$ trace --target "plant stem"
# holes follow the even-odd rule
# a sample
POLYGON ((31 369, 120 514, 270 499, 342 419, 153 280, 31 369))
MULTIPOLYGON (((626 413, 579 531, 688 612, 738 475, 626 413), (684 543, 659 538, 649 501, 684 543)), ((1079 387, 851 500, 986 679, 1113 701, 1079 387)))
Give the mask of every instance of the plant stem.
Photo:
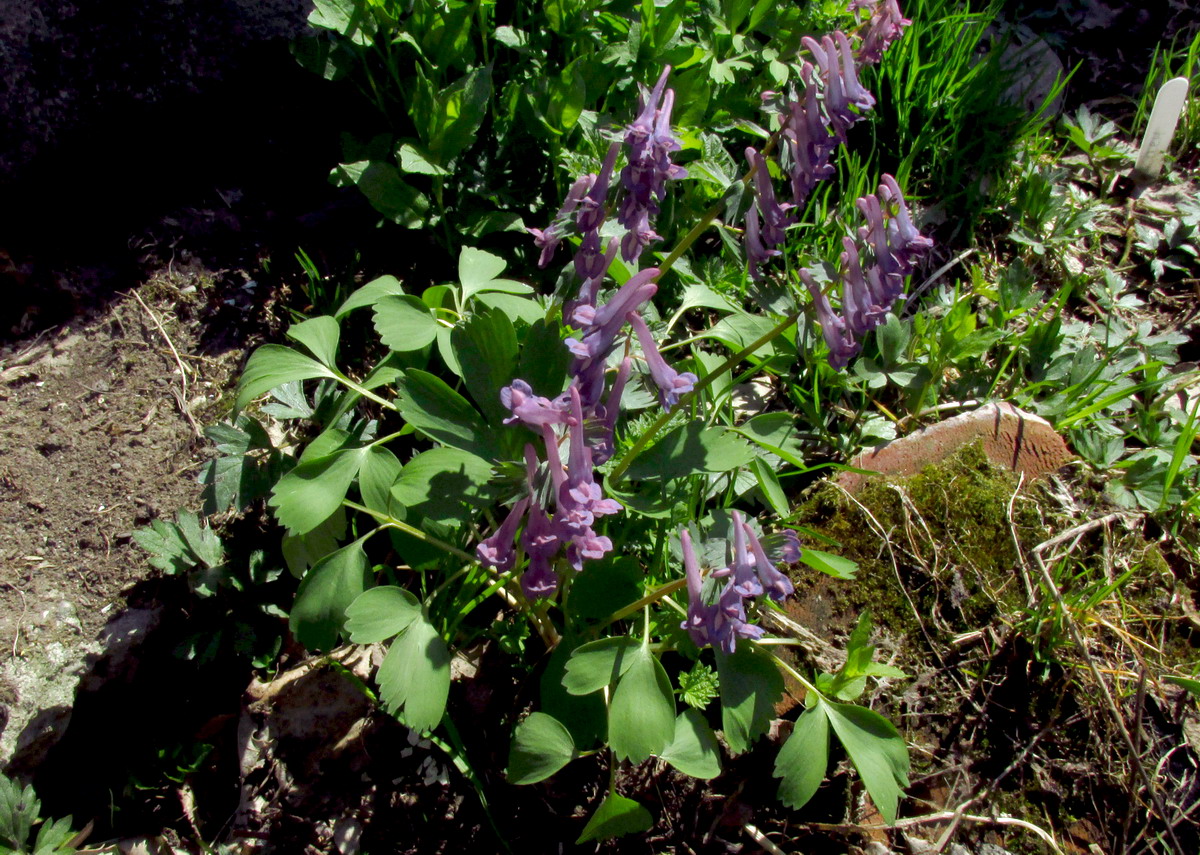
POLYGON ((337 380, 353 391, 370 400, 388 409, 398 412, 398 407, 392 402, 386 400, 375 394, 369 390, 351 380, 343 374, 335 370, 334 372, 337 380))
POLYGON ((395 528, 429 545, 473 563, 477 562, 476 557, 452 545, 433 537, 422 530, 405 522, 347 499, 343 499, 343 505, 371 516, 380 522, 383 527, 395 528))
POLYGON ((781 322, 743 349, 725 360, 724 362, 695 384, 693 390, 683 396, 675 407, 661 414, 658 419, 647 428, 609 473, 608 478, 614 483, 619 483, 621 478, 632 463, 658 433, 671 421, 675 414, 686 408, 698 395, 726 371, 733 367, 767 343, 776 338, 797 321, 801 312, 797 310, 789 314, 781 322))
POLYGON ((615 612, 603 621, 601 628, 623 619, 643 608, 655 603, 686 585, 686 579, 678 579, 661 586, 637 601, 615 612))
POLYGON ((821 692, 816 688, 814 684, 801 675, 798 671, 785 661, 773 653, 766 651, 780 668, 786 672, 804 687, 807 691, 811 692, 819 699, 826 700, 821 692))

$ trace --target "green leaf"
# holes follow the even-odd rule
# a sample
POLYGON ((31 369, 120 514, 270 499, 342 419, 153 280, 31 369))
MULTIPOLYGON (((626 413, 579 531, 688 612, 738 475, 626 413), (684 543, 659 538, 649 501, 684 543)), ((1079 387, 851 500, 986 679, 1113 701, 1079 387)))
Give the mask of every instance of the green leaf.
POLYGON ((450 171, 432 161, 427 154, 411 144, 406 143, 400 146, 398 153, 401 168, 403 172, 436 176, 443 176, 451 174, 450 171))
POLYGON ((289 328, 286 336, 306 347, 322 364, 333 369, 336 364, 336 352, 340 334, 339 324, 332 316, 317 316, 304 321, 289 328))
POLYGON ((607 710, 604 698, 598 693, 577 696, 569 694, 563 685, 565 670, 571 654, 578 644, 578 638, 568 633, 554 650, 538 683, 538 688, 542 711, 553 716, 569 728, 577 747, 593 747, 604 735, 607 724, 607 710))
POLYGON ((597 640, 577 647, 572 653, 567 663, 562 683, 567 692, 574 695, 586 695, 608 686, 627 671, 636 658, 631 652, 642 647, 638 641, 627 636, 617 636, 597 640))
POLYGON ((396 167, 388 163, 380 161, 359 161, 352 163, 344 163, 335 168, 333 175, 334 182, 340 185, 353 184, 362 192, 377 211, 400 226, 414 229, 423 227, 429 210, 429 201, 423 194, 404 181, 396 167))
POLYGON ((908 752, 903 738, 892 724, 877 713, 862 706, 820 702, 835 733, 845 748, 877 808, 888 824, 893 824, 896 820, 898 802, 903 788, 908 785, 907 773, 909 765, 908 752))
POLYGON ((335 313, 334 317, 339 320, 349 313, 360 308, 371 307, 383 297, 404 295, 402 284, 394 276, 386 275, 373 280, 350 294, 335 313))
POLYGON ((220 538, 207 525, 202 525, 196 514, 186 510, 180 510, 177 516, 178 527, 193 554, 207 567, 213 568, 223 563, 224 559, 224 549, 220 538))
POLYGON ((458 449, 442 447, 422 452, 405 464, 391 491, 393 500, 403 507, 413 509, 429 519, 448 524, 465 524, 471 514, 466 505, 477 507, 487 505, 490 495, 488 487, 493 467, 480 457, 458 449))
POLYGON ((536 394, 553 399, 564 389, 571 360, 570 353, 563 344, 562 325, 558 320, 548 321, 543 318, 533 323, 524 337, 517 376, 527 381, 536 394))
POLYGON ((413 621, 421 616, 421 603, 411 592, 395 586, 380 586, 364 591, 345 610, 346 620, 345 629, 355 644, 370 644, 388 639, 406 630, 413 621))
POLYGON ((333 372, 310 357, 282 345, 268 344, 259 348, 252 354, 240 379, 235 408, 240 411, 251 401, 270 390, 286 383, 323 377, 334 378, 333 372))
POLYGON ((714 778, 721 773, 719 747, 715 736, 700 712, 694 709, 687 709, 676 718, 674 736, 671 743, 660 756, 679 771, 690 776, 702 779, 714 778))
POLYGON ((364 21, 364 12, 367 7, 352 0, 314 0, 312 9, 307 20, 310 25, 317 28, 330 30, 351 38, 356 44, 363 45, 369 44, 370 40, 358 32, 364 21))
POLYGON ((474 295, 484 291, 499 291, 512 294, 528 294, 534 291, 529 286, 512 280, 498 278, 508 264, 504 259, 481 250, 464 246, 460 253, 458 268, 461 288, 461 301, 464 306, 474 295))
POLYGON ((774 768, 774 776, 780 778, 779 799, 787 807, 798 809, 808 802, 817 791, 826 774, 829 756, 829 723, 823 704, 818 703, 817 707, 805 711, 796 722, 792 733, 777 755, 774 768))
POLYGON ((507 774, 510 783, 520 785, 536 783, 552 776, 576 756, 574 741, 568 729, 556 719, 542 712, 532 712, 515 730, 511 746, 507 774))
POLYGON ((1200 680, 1173 676, 1168 676, 1163 678, 1168 682, 1181 687, 1188 691, 1195 697, 1200 699, 1200 680))
POLYGON ((485 117, 492 90, 491 66, 484 66, 468 73, 438 94, 430 135, 426 141, 429 152, 443 167, 475 140, 476 134, 485 117))
POLYGON ((345 536, 347 521, 344 507, 339 507, 336 512, 314 529, 301 535, 285 532, 281 545, 281 550, 289 570, 297 579, 302 578, 305 572, 319 560, 337 549, 341 539, 345 536))
POLYGON ((628 834, 645 832, 653 827, 654 821, 649 812, 637 802, 614 793, 609 793, 600 807, 588 822, 575 845, 594 840, 604 840, 628 834))
POLYGON ((170 575, 185 573, 197 565, 198 559, 187 544, 179 528, 173 523, 158 519, 153 519, 149 528, 138 528, 133 534, 134 541, 150 554, 149 563, 170 575))
POLYGON ((675 727, 675 706, 670 681, 659 660, 644 646, 639 646, 624 656, 630 662, 612 694, 609 710, 609 743, 617 759, 628 759, 634 763, 640 763, 651 755, 661 754, 673 739, 675 727))
POLYGON ((293 533, 302 534, 316 528, 340 507, 359 470, 368 448, 342 449, 331 454, 302 462, 282 477, 273 489, 269 504, 274 507, 277 519, 293 533))
POLYGON ((411 728, 418 731, 429 731, 438 726, 444 714, 450 683, 450 653, 444 641, 423 611, 393 642, 378 672, 381 699, 388 710, 411 728))
POLYGON ((403 418, 419 431, 435 441, 467 451, 487 459, 495 459, 497 455, 497 443, 478 412, 469 402, 436 376, 427 372, 414 369, 407 372, 398 384, 398 407, 403 418))
POLYGON ((734 432, 721 427, 705 427, 703 420, 696 420, 671 431, 647 451, 639 456, 629 469, 629 477, 636 480, 659 479, 667 480, 695 474, 725 472, 748 464, 756 457, 753 448, 734 432))
MULTIPOLYGON (((719 340, 734 352, 740 351, 772 330, 778 322, 770 317, 740 313, 725 317, 701 336, 719 340)), ((793 325, 747 359, 759 362, 779 354, 785 354, 794 359, 795 351, 793 341, 795 334, 793 325)))
POLYGON ((308 649, 324 651, 334 647, 345 623, 346 610, 370 583, 370 568, 362 545, 363 537, 319 560, 308 572, 300 584, 289 618, 289 628, 298 641, 308 649))
POLYGON ((748 439, 785 460, 802 469, 806 469, 804 441, 800 438, 795 418, 790 412, 772 412, 756 416, 734 429, 748 439))
POLYGON ((804 547, 801 552, 801 561, 812 568, 841 580, 853 580, 858 569, 858 564, 852 560, 808 547, 804 547))
POLYGON ((745 752, 759 736, 766 732, 774 715, 775 705, 783 693, 784 687, 782 676, 770 655, 743 640, 732 655, 718 652, 716 656, 720 686, 723 731, 731 753, 735 755, 745 752))
POLYGON ((32 786, 21 787, 19 783, 0 773, 0 844, 7 845, 18 853, 23 852, 34 823, 39 819, 41 806, 32 786))
POLYGON ((380 445, 374 445, 369 448, 361 463, 359 474, 359 488, 363 503, 369 509, 397 518, 403 519, 404 509, 393 500, 392 488, 401 475, 402 465, 390 450, 380 445))
POLYGON ((438 334, 439 326, 429 308, 415 295, 382 296, 374 304, 374 327, 381 341, 392 350, 398 352, 410 352, 420 350, 432 343, 438 334))
POLYGON ((775 513, 782 517, 787 517, 790 513, 790 506, 786 495, 775 471, 767 461, 760 457, 754 459, 750 465, 760 490, 775 513))
POLYGON ((518 348, 516 333, 510 319, 500 311, 491 310, 475 314, 466 321, 457 325, 451 333, 451 345, 461 369, 464 382, 472 397, 486 415, 489 423, 497 425, 511 415, 500 401, 500 389, 510 384, 515 376, 518 348))
POLYGON ((621 556, 589 564, 587 572, 579 575, 572 584, 569 611, 579 618, 595 620, 604 618, 621 608, 637 600, 643 593, 643 570, 636 560, 628 556, 621 556))

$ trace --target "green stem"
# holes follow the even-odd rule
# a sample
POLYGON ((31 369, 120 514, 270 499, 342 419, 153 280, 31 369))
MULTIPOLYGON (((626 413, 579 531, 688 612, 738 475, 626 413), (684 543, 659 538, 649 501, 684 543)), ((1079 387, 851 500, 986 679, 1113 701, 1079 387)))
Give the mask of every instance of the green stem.
POLYGON ((475 563, 476 557, 452 545, 433 537, 422 530, 405 522, 347 499, 343 499, 342 505, 369 515, 379 521, 383 526, 397 529, 429 545, 470 562, 475 563))
POLYGON ((799 673, 794 667, 773 653, 767 651, 768 655, 773 659, 780 668, 788 673, 808 691, 813 693, 819 699, 826 700, 823 695, 816 687, 816 686, 799 673))
POLYGON ((398 407, 392 402, 386 400, 360 385, 351 380, 340 372, 334 370, 335 377, 341 383, 362 396, 388 409, 399 412, 398 407))
POLYGON ((721 375, 735 366, 764 345, 776 338, 797 321, 801 312, 798 310, 791 313, 781 322, 743 349, 725 360, 722 364, 696 383, 692 391, 683 396, 675 407, 663 413, 646 429, 629 450, 606 476, 612 483, 619 484, 621 478, 632 463, 651 441, 673 418, 675 414, 688 407, 695 398, 721 375))
POLYGON ((623 619, 636 612, 655 603, 686 585, 686 579, 678 579, 661 586, 637 601, 613 613, 601 623, 601 628, 623 619))

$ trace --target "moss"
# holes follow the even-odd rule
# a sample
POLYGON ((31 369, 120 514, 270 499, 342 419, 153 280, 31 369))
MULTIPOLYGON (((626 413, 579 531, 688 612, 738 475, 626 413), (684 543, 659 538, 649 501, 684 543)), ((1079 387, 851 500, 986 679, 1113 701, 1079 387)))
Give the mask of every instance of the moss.
MULTIPOLYGON (((979 628, 999 613, 1022 605, 1026 595, 1017 575, 1018 559, 1007 509, 1019 482, 1012 472, 992 465, 977 443, 909 478, 888 482, 872 479, 853 499, 831 484, 819 486, 798 511, 798 524, 840 545, 828 548, 860 564, 856 583, 819 583, 809 587, 828 600, 825 608, 848 627, 856 615, 869 608, 879 624, 902 636, 923 631, 944 636, 979 628)), ((1013 504, 1013 519, 1018 539, 1026 549, 1043 539, 1045 531, 1031 486, 1013 504)))

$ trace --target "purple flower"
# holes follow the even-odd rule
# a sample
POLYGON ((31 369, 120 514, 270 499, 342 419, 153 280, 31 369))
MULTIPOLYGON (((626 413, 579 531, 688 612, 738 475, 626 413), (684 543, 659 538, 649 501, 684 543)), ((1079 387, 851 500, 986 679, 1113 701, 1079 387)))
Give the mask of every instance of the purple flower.
POLYGON ((830 352, 829 359, 831 366, 839 369, 845 367, 851 358, 858 353, 859 343, 847 331, 845 322, 833 310, 827 297, 821 290, 807 270, 799 270, 799 276, 809 291, 815 306, 822 333, 830 352))
POLYGON ((733 557, 727 571, 732 576, 731 583, 733 589, 741 598, 749 598, 762 595, 763 588, 755 571, 755 563, 747 548, 745 526, 742 515, 737 511, 732 511, 733 533, 732 537, 733 557))
MULTIPOLYGON (((734 653, 738 638, 757 639, 762 637, 763 629, 748 622, 745 601, 766 592, 772 599, 781 600, 793 592, 792 583, 767 557, 764 547, 752 529, 739 512, 733 511, 732 558, 727 566, 709 574, 714 579, 728 578, 713 604, 705 602, 699 564, 689 533, 685 528, 680 535, 689 600, 687 619, 681 624, 698 646, 711 645, 728 653, 734 653)), ((783 539, 788 546, 795 539, 795 554, 798 559, 798 540, 793 532, 784 532, 783 539)))
POLYGON ((800 276, 813 298, 824 337, 830 349, 830 364, 841 369, 858 350, 858 340, 882 323, 892 305, 904 295, 904 280, 932 246, 932 241, 918 232, 912 222, 897 183, 891 175, 884 175, 877 194, 856 199, 856 205, 867 223, 858 229, 858 242, 848 236, 843 239, 845 250, 841 255, 842 312, 840 317, 835 314, 827 298, 816 285, 808 271, 801 271, 800 276), (863 248, 870 250, 864 257, 863 248))
POLYGON ((627 320, 633 328, 642 347, 652 378, 659 389, 661 403, 664 409, 669 409, 678 404, 681 395, 691 392, 698 381, 697 376, 690 372, 677 372, 667 364, 660 353, 649 329, 639 313, 633 311, 627 315, 627 320))
POLYGON ((600 420, 591 442, 594 463, 599 466, 610 460, 615 450, 615 427, 620 408, 620 401, 632 369, 632 360, 627 355, 622 361, 607 398, 602 406, 595 408, 600 420))
POLYGON ((660 271, 656 268, 648 268, 634 275, 605 305, 599 308, 583 305, 576 308, 573 320, 583 332, 581 338, 567 338, 565 344, 576 358, 571 370, 579 389, 585 411, 594 411, 603 393, 607 357, 614 348, 617 336, 625 325, 627 316, 636 310, 656 293, 658 287, 651 280, 658 276, 660 271))
POLYGON ((591 188, 595 180, 595 175, 585 175, 575 181, 568 193, 563 205, 558 212, 550 226, 544 230, 530 229, 526 230, 535 237, 535 244, 541 251, 539 259, 539 267, 546 267, 551 260, 558 245, 565 236, 565 223, 591 188))
POLYGON ((719 610, 717 606, 704 603, 702 593, 703 582, 700 574, 699 563, 688 530, 682 529, 680 535, 689 602, 686 620, 681 623, 681 628, 686 629, 695 644, 700 648, 712 643, 719 610))
POLYGON ((480 562, 501 571, 511 570, 515 562, 515 537, 516 531, 531 501, 527 495, 515 504, 498 530, 490 537, 478 544, 476 552, 480 562))
POLYGON ((869 64, 878 62, 889 45, 901 36, 904 28, 910 25, 911 21, 904 18, 896 0, 853 0, 848 7, 859 20, 858 11, 865 9, 871 9, 870 19, 860 31, 860 42, 857 53, 858 62, 869 64))
POLYGON ((770 258, 782 254, 775 247, 781 245, 786 239, 785 229, 795 221, 788 212, 794 205, 780 205, 777 200, 765 158, 752 147, 747 147, 744 154, 750 164, 754 190, 754 199, 748 212, 745 232, 746 249, 751 277, 757 281, 762 276, 758 266, 770 258))
POLYGON ((537 429, 544 425, 565 423, 567 417, 565 400, 561 397, 554 401, 534 395, 530 385, 521 379, 515 379, 510 386, 501 389, 500 394, 502 404, 514 414, 503 422, 509 424, 520 421, 530 427, 537 429))
POLYGON ((654 231, 650 221, 659 211, 659 204, 665 195, 665 181, 686 177, 686 170, 670 162, 670 155, 682 147, 671 131, 670 122, 675 92, 664 88, 671 68, 667 65, 651 91, 641 90, 638 115, 626 130, 624 140, 629 149, 628 162, 621 173, 621 185, 627 193, 618 211, 618 221, 627 231, 621 242, 622 256, 627 262, 637 259, 646 245, 659 237, 654 231))
POLYGON ((760 583, 759 593, 765 591, 770 598, 778 602, 783 600, 794 592, 794 586, 790 579, 777 568, 767 556, 761 543, 751 527, 747 524, 743 524, 744 535, 748 541, 750 551, 754 559, 754 571, 760 583))
POLYGON ((543 555, 532 555, 528 566, 521 578, 521 586, 526 598, 532 602, 541 599, 547 599, 555 595, 558 585, 558 579, 552 567, 548 558, 543 555))
POLYGON ((761 540, 761 544, 768 555, 777 563, 794 564, 800 561, 802 553, 798 535, 794 530, 784 529, 770 535, 764 536, 761 540))

